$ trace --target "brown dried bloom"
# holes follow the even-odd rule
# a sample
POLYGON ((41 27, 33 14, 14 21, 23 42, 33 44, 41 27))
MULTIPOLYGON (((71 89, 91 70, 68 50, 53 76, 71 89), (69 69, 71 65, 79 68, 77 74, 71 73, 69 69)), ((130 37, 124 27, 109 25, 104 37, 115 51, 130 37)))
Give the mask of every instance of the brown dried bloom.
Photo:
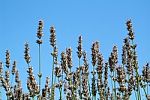
POLYGON ((46 77, 46 80, 45 87, 46 90, 47 92, 50 84, 50 78, 48 77, 46 77))
POLYGON ((27 64, 31 63, 30 62, 30 56, 29 51, 29 47, 28 43, 25 43, 25 49, 24 54, 24 58, 27 64))
POLYGON ((80 59, 82 55, 82 36, 79 36, 78 41, 78 48, 77 46, 78 51, 77 52, 79 60, 80 59))
POLYGON ((10 54, 8 50, 6 50, 6 67, 9 68, 10 66, 10 54))
POLYGON ((110 57, 109 58, 109 64, 110 70, 111 72, 115 70, 115 67, 118 61, 117 47, 118 46, 114 46, 113 48, 113 52, 112 50, 110 57))
POLYGON ((54 26, 51 26, 50 29, 50 43, 52 46, 53 48, 56 44, 56 35, 54 26))
POLYGON ((20 71, 16 70, 15 75, 15 82, 18 83, 19 81, 19 72, 20 71))
POLYGON ((95 81, 96 79, 94 75, 92 78, 92 85, 91 83, 92 87, 92 95, 95 96, 96 96, 96 94, 97 90, 95 81))
POLYGON ((5 79, 8 84, 10 80, 10 73, 7 69, 7 71, 5 71, 5 79))
POLYGON ((106 88, 108 84, 108 63, 105 63, 105 67, 104 76, 104 87, 106 90, 106 88))
POLYGON ((71 70, 72 67, 72 49, 71 48, 67 48, 66 51, 67 60, 68 66, 71 70))
POLYGON ((142 72, 143 80, 144 82, 148 82, 149 84, 150 80, 150 67, 148 62, 143 68, 142 72))
POLYGON ((130 32, 128 34, 130 39, 133 40, 134 38, 134 33, 132 28, 132 24, 131 20, 128 20, 126 23, 128 32, 130 32))
POLYGON ((4 63, 0 62, 0 75, 2 75, 3 71, 3 64, 4 63))
POLYGON ((123 45, 122 48, 122 63, 124 66, 127 62, 127 54, 126 45, 123 45))
POLYGON ((95 66, 97 61, 97 55, 99 51, 99 42, 96 41, 96 42, 92 44, 92 49, 91 47, 92 55, 91 53, 92 59, 92 65, 95 66))
POLYGON ((41 20, 40 19, 39 24, 37 33, 38 41, 37 39, 36 43, 41 44, 42 44, 42 42, 41 38, 43 35, 43 21, 41 20))
POLYGON ((61 55, 61 63, 62 69, 67 75, 68 71, 67 64, 67 60, 65 52, 62 52, 61 55))
POLYGON ((27 86, 30 93, 31 98, 32 97, 39 93, 39 87, 35 79, 33 72, 33 68, 31 67, 29 67, 27 71, 28 75, 29 75, 27 81, 27 86))
POLYGON ((55 72, 54 72, 56 76, 57 77, 61 77, 61 68, 62 67, 58 66, 56 67, 55 68, 55 72))
POLYGON ((101 78, 103 70, 103 58, 102 54, 98 53, 97 56, 97 73, 99 78, 101 78))
POLYGON ((12 71, 12 75, 14 75, 17 69, 16 68, 16 61, 13 62, 12 71))
POLYGON ((84 66, 87 67, 89 66, 87 59, 87 55, 85 51, 83 51, 83 56, 84 66))
POLYGON ((117 82, 120 84, 124 84, 125 82, 126 75, 125 70, 122 66, 118 66, 120 67, 117 67, 117 82))
POLYGON ((54 50, 51 54, 54 58, 54 64, 55 64, 59 63, 57 62, 58 54, 58 47, 57 49, 56 44, 53 49, 54 50))

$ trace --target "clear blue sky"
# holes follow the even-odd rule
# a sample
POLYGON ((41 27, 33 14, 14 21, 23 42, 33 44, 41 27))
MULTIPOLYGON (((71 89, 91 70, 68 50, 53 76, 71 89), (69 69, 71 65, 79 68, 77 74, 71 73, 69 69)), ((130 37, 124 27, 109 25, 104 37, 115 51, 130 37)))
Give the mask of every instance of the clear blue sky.
MULTIPOLYGON (((150 12, 150 0, 0 0, 0 60, 5 62, 5 50, 9 49, 11 53, 11 61, 17 60, 18 64, 18 68, 20 72, 22 79, 26 79, 27 74, 25 69, 27 66, 23 58, 24 53, 24 44, 27 40, 30 46, 30 51, 32 59, 31 60, 31 64, 33 65, 35 74, 37 74, 38 68, 37 63, 38 65, 38 46, 35 42, 37 38, 36 35, 38 24, 38 22, 41 18, 44 22, 44 36, 43 38, 44 44, 42 44, 42 66, 43 76, 51 75, 50 72, 52 59, 50 54, 52 50, 51 46, 49 44, 49 29, 52 24, 56 27, 57 43, 59 51, 59 55, 66 47, 72 47, 73 51, 74 60, 77 61, 76 51, 78 36, 81 35, 83 36, 83 45, 84 49, 88 52, 89 61, 91 61, 90 55, 92 50, 90 50, 92 42, 98 40, 100 43, 100 50, 103 54, 105 61, 107 60, 109 56, 112 49, 113 45, 117 45, 119 49, 119 58, 121 61, 121 47, 123 43, 123 39, 127 36, 127 32, 125 23, 127 19, 131 19, 133 24, 136 39, 138 54, 139 64, 141 68, 145 63, 150 61, 150 12)), ((24 89, 26 86, 26 80, 22 80, 24 89)), ((79 63, 75 62, 72 64, 76 67, 79 63)), ((45 83, 45 78, 43 78, 42 81, 45 83)))

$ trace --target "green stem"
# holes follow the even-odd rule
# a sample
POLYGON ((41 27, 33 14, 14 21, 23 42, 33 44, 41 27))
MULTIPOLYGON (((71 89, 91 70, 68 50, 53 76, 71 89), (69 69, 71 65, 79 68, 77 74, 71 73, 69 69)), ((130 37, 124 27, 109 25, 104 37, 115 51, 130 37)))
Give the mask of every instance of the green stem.
POLYGON ((147 97, 146 91, 144 87, 142 87, 144 91, 145 97, 147 97))
MULTIPOLYGON (((54 57, 52 53, 53 58, 52 71, 52 87, 53 85, 53 80, 54 68, 54 57)), ((53 54, 54 52, 54 47, 53 49, 53 54)))
POLYGON ((34 100, 34 96, 33 95, 32 100, 34 100))
POLYGON ((39 91, 41 87, 41 55, 40 44, 39 45, 39 91))
POLYGON ((88 85, 90 96, 91 99, 91 94, 90 87, 90 83, 88 79, 88 85))
POLYGON ((136 91, 134 91, 135 93, 136 100, 137 100, 137 96, 136 91))
MULTIPOLYGON (((2 91, 1 93, 2 90, 2 86, 1 88, 2 84, 0 81, 0 100, 2 100, 2 91)), ((0 75, 1 78, 3 76, 1 75, 0 75)))
POLYGON ((148 88, 149 86, 147 81, 147 96, 149 94, 148 92, 148 88))
POLYGON ((113 76, 111 71, 111 76, 112 78, 111 78, 112 90, 112 94, 113 96, 113 76))
MULTIPOLYGON (((59 91, 60 99, 58 100, 62 100, 62 94, 61 91, 62 93, 61 88, 63 87, 59 87, 59 91)), ((60 82, 59 77, 58 78, 58 82, 60 82)))
MULTIPOLYGON (((117 100, 116 95, 116 81, 114 79, 114 86, 115 96, 115 100, 117 100)), ((114 75, 116 79, 116 71, 114 71, 113 73, 113 77, 114 75)))
MULTIPOLYGON (((81 69, 78 70, 80 70, 80 78, 79 76, 80 81, 80 85, 79 90, 80 88, 80 93, 79 96, 80 94, 80 99, 82 100, 81 87, 82 83, 81 85, 81 69)), ((79 59, 79 67, 80 69, 80 57, 79 59)))

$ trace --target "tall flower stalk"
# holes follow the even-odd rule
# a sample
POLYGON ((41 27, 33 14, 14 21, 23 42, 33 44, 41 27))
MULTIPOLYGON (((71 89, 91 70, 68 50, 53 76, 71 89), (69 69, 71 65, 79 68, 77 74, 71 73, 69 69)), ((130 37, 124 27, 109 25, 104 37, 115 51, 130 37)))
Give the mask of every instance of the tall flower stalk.
MULTIPOLYGON (((3 72, 3 64, 0 60, 0 79, 1 80, 3 75, 2 76, 3 72)), ((0 100, 2 100, 2 83, 0 80, 0 96, 0 100)))
POLYGON ((92 55, 91 53, 92 59, 92 61, 93 69, 91 73, 92 73, 92 100, 96 100, 97 89, 96 88, 96 81, 95 83, 96 79, 95 74, 96 74, 95 67, 97 60, 97 56, 99 52, 99 42, 96 41, 96 42, 92 44, 92 49, 91 47, 92 55))
POLYGON ((50 28, 50 45, 52 46, 53 50, 51 54, 53 59, 52 66, 52 83, 51 88, 52 86, 51 95, 51 100, 55 99, 54 98, 55 93, 54 95, 55 92, 55 88, 54 84, 55 86, 56 76, 55 77, 55 81, 54 78, 54 68, 56 63, 57 65, 57 61, 58 51, 56 45, 56 35, 54 26, 53 26, 51 27, 50 28))
POLYGON ((78 59, 79 63, 78 62, 79 66, 78 67, 80 72, 78 73, 80 73, 79 80, 80 80, 79 83, 79 95, 81 100, 82 98, 82 87, 81 80, 82 82, 81 75, 81 58, 83 53, 82 48, 82 36, 79 36, 78 40, 78 44, 77 51, 78 49, 77 53, 78 57, 79 61, 78 59))
POLYGON ((38 60, 39 64, 39 70, 38 74, 39 80, 39 91, 41 87, 41 79, 42 75, 41 70, 41 45, 43 42, 41 39, 43 35, 43 21, 41 20, 40 19, 37 33, 38 40, 35 42, 37 43, 39 47, 38 46, 39 50, 38 52, 39 52, 38 56, 39 54, 39 62, 38 60))
POLYGON ((112 89, 113 92, 114 90, 114 96, 115 100, 117 99, 116 96, 117 95, 116 90, 116 68, 118 60, 117 47, 118 46, 114 46, 113 48, 113 52, 112 50, 110 57, 109 58, 109 65, 112 79, 114 83, 114 85, 112 89), (112 74, 113 72, 113 76, 112 74))

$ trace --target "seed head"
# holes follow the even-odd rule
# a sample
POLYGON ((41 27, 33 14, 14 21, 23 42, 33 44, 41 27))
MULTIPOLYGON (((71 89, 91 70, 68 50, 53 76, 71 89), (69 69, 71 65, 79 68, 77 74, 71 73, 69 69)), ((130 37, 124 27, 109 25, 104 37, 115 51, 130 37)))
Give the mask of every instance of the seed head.
POLYGON ((72 49, 71 48, 67 48, 66 51, 67 61, 69 69, 70 68, 72 68, 72 49))
POLYGON ((59 66, 55 67, 55 73, 56 77, 61 77, 61 67, 57 67, 59 66))
POLYGON ((110 70, 111 72, 115 70, 115 67, 118 61, 117 47, 118 46, 114 46, 113 48, 113 52, 112 50, 110 57, 109 58, 109 64, 110 70))
POLYGON ((56 44, 56 35, 54 26, 50 27, 50 43, 52 46, 53 48, 56 44))
POLYGON ((40 19, 39 24, 37 33, 38 41, 37 39, 36 43, 41 44, 42 44, 42 40, 41 39, 43 35, 43 21, 41 20, 40 19))
POLYGON ((98 53, 97 58, 97 73, 100 77, 103 71, 103 58, 102 54, 98 53))
POLYGON ((142 73, 144 83, 145 82, 150 82, 150 67, 148 62, 143 68, 142 73))
POLYGON ((129 37, 129 39, 133 40, 134 38, 134 33, 132 28, 132 24, 131 20, 128 20, 126 23, 127 28, 129 37))
POLYGON ((77 52, 79 60, 80 59, 82 55, 82 36, 79 36, 78 41, 78 48, 77 46, 78 51, 77 52))
POLYGON ((31 63, 30 62, 30 56, 29 51, 29 47, 28 43, 25 43, 25 49, 24 54, 24 58, 27 64, 31 63))
POLYGON ((3 64, 4 63, 0 62, 0 75, 2 75, 3 71, 3 64))
POLYGON ((96 42, 92 44, 92 49, 91 47, 92 55, 91 53, 92 59, 92 65, 95 66, 97 61, 97 55, 99 51, 99 42, 96 41, 96 42))
POLYGON ((10 66, 10 54, 8 50, 6 50, 6 67, 9 68, 10 66))
POLYGON ((13 62, 12 71, 12 75, 14 75, 15 74, 17 69, 16 68, 16 61, 13 62))
POLYGON ((62 51, 61 56, 61 62, 62 70, 67 74, 68 73, 67 62, 67 57, 64 51, 63 53, 62 51))

